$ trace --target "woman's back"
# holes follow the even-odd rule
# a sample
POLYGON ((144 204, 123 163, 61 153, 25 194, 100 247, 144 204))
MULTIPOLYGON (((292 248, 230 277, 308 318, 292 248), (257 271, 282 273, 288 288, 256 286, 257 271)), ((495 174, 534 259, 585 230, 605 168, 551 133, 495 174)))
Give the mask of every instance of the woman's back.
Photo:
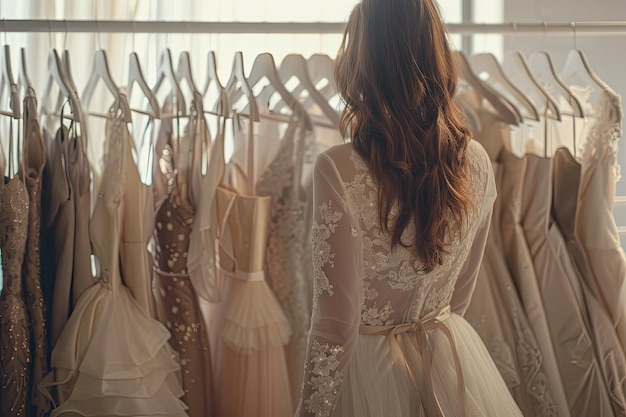
POLYGON ((470 210, 464 220, 462 230, 451 226, 450 245, 442 263, 427 273, 423 273, 419 260, 410 247, 411 237, 418 233, 412 223, 404 232, 402 242, 409 245, 392 248, 390 235, 380 229, 376 186, 366 165, 349 143, 333 147, 318 157, 315 170, 313 245, 314 249, 314 308, 300 414, 323 416, 408 416, 423 411, 429 416, 448 416, 521 415, 478 335, 461 316, 469 302, 483 251, 496 190, 489 159, 483 148, 472 140, 467 151, 470 168, 471 200, 475 210, 470 210))

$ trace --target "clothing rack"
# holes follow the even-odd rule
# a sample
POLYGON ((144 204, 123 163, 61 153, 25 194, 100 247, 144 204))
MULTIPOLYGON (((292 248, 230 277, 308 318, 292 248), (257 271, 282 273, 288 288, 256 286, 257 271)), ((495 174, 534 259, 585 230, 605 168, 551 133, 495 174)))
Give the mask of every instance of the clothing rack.
MULTIPOLYGON (((20 20, 2 19, 0 23, 0 32, 33 33, 161 33, 198 34, 232 34, 236 33, 277 34, 322 34, 343 33, 346 23, 332 22, 216 22, 150 21, 108 20, 57 20, 35 19, 20 20)), ((580 22, 498 23, 491 24, 473 23, 447 23, 448 32, 456 34, 507 34, 540 35, 550 34, 563 35, 626 35, 626 21, 580 22)))

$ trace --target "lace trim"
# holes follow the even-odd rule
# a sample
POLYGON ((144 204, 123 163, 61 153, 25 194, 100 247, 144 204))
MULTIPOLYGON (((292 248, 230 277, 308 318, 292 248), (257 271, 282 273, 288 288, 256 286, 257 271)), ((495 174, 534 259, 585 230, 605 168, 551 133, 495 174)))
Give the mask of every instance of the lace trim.
POLYGON ((332 246, 326 241, 335 231, 338 224, 342 217, 342 213, 338 212, 332 210, 332 201, 322 203, 319 209, 320 214, 323 224, 318 224, 317 220, 314 220, 313 225, 312 237, 314 254, 313 260, 314 276, 313 303, 313 308, 317 309, 318 300, 320 295, 325 292, 330 296, 334 295, 332 286, 327 276, 323 270, 323 267, 328 264, 330 267, 334 267, 334 262, 335 254, 330 252, 332 246))
POLYGON ((590 164, 598 160, 603 159, 613 167, 613 171, 616 183, 621 179, 621 168, 617 162, 618 142, 622 135, 622 124, 623 114, 621 102, 621 98, 618 94, 606 91, 602 91, 598 98, 597 109, 597 118, 586 139, 580 146, 580 155, 582 155, 583 162, 590 164))
POLYGON ((339 393, 338 388, 343 381, 343 374, 337 371, 339 364, 339 355, 344 352, 344 348, 338 345, 320 344, 317 340, 313 340, 311 350, 309 363, 314 365, 310 373, 313 375, 308 383, 312 387, 312 391, 309 397, 303 401, 307 411, 314 414, 318 417, 326 417, 330 415, 334 407, 335 402, 339 393))

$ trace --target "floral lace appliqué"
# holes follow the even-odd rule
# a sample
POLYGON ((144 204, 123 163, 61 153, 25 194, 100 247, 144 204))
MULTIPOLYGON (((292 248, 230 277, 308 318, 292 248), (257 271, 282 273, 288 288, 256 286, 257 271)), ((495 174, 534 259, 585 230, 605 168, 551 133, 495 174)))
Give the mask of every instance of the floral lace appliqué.
POLYGON ((314 298, 313 307, 315 309, 317 305, 318 298, 324 292, 331 296, 333 295, 333 287, 323 269, 327 264, 333 268, 335 254, 331 252, 331 245, 326 241, 335 231, 337 226, 342 217, 342 213, 338 212, 332 210, 332 202, 323 202, 319 208, 320 216, 323 222, 321 225, 315 220, 313 224, 312 238, 313 242, 313 250, 315 255, 313 258, 314 280, 313 297, 314 298))
POLYGON ((340 354, 344 352, 343 347, 337 345, 321 344, 317 340, 313 340, 311 348, 310 363, 312 366, 311 372, 312 376, 308 384, 312 386, 312 391, 309 397, 303 401, 308 412, 313 413, 318 417, 324 417, 329 416, 333 409, 335 401, 339 393, 338 388, 341 384, 343 379, 343 374, 336 371, 340 363, 338 358, 340 354))

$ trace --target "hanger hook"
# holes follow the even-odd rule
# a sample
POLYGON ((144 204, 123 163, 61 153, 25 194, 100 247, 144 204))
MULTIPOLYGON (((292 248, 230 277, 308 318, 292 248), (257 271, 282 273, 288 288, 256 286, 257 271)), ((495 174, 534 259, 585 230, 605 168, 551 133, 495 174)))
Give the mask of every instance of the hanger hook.
POLYGON ((6 20, 3 15, 2 19, 3 25, 3 32, 4 44, 7 45, 8 45, 7 35, 6 24, 6 20))
POLYGON ((93 5, 94 3, 94 11, 96 26, 97 27, 96 44, 97 50, 101 50, 101 32, 100 23, 98 19, 98 5, 97 0, 94 0, 93 5))
POLYGON ((577 46, 577 40, 576 23, 572 21, 570 23, 573 33, 574 49, 578 49, 577 46))

